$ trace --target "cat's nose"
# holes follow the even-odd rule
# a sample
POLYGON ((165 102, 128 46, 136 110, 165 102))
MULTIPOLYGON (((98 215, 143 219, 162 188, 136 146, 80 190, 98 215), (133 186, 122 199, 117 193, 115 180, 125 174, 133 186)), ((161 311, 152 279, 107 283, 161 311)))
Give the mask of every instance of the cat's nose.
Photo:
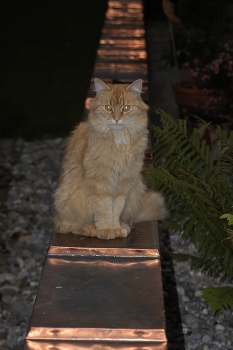
POLYGON ((114 119, 116 122, 117 124, 120 119, 121 118, 116 117, 114 119))

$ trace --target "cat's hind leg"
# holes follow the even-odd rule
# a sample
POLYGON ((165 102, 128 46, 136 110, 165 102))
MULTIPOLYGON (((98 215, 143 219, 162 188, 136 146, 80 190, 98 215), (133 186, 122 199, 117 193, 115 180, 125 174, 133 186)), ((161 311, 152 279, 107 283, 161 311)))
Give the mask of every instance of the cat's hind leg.
POLYGON ((154 220, 162 220, 168 217, 169 215, 165 205, 165 200, 163 196, 158 192, 156 192, 152 190, 147 190, 144 195, 143 203, 143 207, 141 211, 139 212, 137 217, 135 218, 134 222, 138 222, 154 220))
POLYGON ((59 215, 55 215, 55 222, 54 228, 55 232, 60 233, 71 233, 81 234, 81 231, 77 224, 78 223, 74 221, 74 222, 63 219, 65 218, 61 219, 57 216, 59 215))
POLYGON ((122 220, 130 224, 139 222, 155 220, 161 220, 169 216, 165 205, 165 201, 163 196, 158 192, 152 190, 148 190, 147 188, 140 178, 139 178, 132 188, 129 194, 124 211, 122 214, 122 220))
MULTIPOLYGON (((87 199, 87 195, 84 190, 79 188, 75 188, 72 193, 68 192, 62 187, 56 191, 55 196, 55 203, 54 201, 55 213, 54 221, 55 231, 62 233, 67 233, 71 232, 77 234, 82 234, 82 228, 85 224, 90 223, 93 219, 93 212, 90 204, 87 199)), ((88 233, 86 230, 86 235, 88 233)), ((93 234, 88 235, 94 235, 93 234)))

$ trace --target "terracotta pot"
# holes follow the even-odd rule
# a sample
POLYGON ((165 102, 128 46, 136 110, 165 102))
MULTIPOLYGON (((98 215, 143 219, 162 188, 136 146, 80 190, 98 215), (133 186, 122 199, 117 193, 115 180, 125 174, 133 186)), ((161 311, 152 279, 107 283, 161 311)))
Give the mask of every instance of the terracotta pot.
POLYGON ((172 87, 174 91, 175 95, 175 98, 178 105, 179 109, 180 118, 184 119, 188 119, 188 114, 190 107, 194 106, 197 104, 201 104, 205 103, 208 99, 208 96, 205 95, 201 89, 194 88, 193 85, 192 81, 182 81, 182 82, 174 84, 172 87))

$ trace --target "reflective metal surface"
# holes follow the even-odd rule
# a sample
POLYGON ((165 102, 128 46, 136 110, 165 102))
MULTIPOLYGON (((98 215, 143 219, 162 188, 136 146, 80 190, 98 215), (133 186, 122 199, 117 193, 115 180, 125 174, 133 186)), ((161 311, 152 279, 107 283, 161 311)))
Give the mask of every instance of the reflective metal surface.
POLYGON ((95 65, 93 76, 104 80, 110 76, 113 80, 118 80, 125 79, 133 81, 140 78, 144 80, 144 81, 147 80, 146 63, 140 63, 136 62, 124 63, 117 62, 113 63, 108 63, 108 64, 105 62, 103 63, 100 62, 95 65), (127 75, 126 73, 127 70, 127 75))
POLYGON ((105 241, 100 239, 73 234, 62 234, 54 233, 52 237, 50 248, 48 254, 51 255, 80 255, 85 256, 89 255, 96 256, 118 256, 125 257, 123 256, 150 257, 159 257, 159 245, 157 227, 157 221, 152 221, 147 223, 138 223, 132 230, 128 237, 105 241))
MULTIPOLYGON (((105 20, 96 60, 93 76, 104 80, 110 78, 114 81, 123 82, 124 78, 130 83, 139 78, 143 79, 145 84, 147 81, 146 47, 144 33, 143 10, 143 6, 141 1, 123 1, 109 1, 105 20)), ((142 97, 146 102, 147 96, 143 95, 142 97)))
POLYGON ((28 335, 28 339, 75 339, 84 339, 89 338, 102 340, 106 339, 157 340, 160 336, 164 341, 164 322, 163 299, 160 268, 160 263, 159 259, 145 258, 98 257, 56 256, 47 258, 44 269, 28 335))
POLYGON ((98 55, 98 61, 102 62, 104 61, 111 62, 115 62, 117 56, 118 61, 120 62, 137 61, 144 61, 146 58, 146 52, 144 51, 134 49, 121 49, 120 52, 120 57, 119 54, 119 49, 118 49, 102 48, 104 49, 100 49, 97 51, 98 55))
POLYGON ((167 350, 166 342, 162 343, 155 343, 149 342, 145 343, 135 342, 84 342, 80 341, 79 343, 70 341, 51 341, 27 340, 25 344, 24 350, 83 350, 118 350, 116 349, 123 350, 167 350))
MULTIPOLYGON (((148 98, 148 87, 145 36, 143 17, 143 8, 142 1, 138 0, 131 1, 127 0, 109 1, 104 24, 100 41, 93 73, 93 77, 97 77, 104 80, 107 83, 126 83, 130 84, 137 79, 143 79, 143 91, 142 98, 147 104, 148 98)), ((95 95, 93 91, 93 82, 91 81, 87 97, 85 103, 85 110, 83 114, 83 119, 87 118, 89 106, 92 100, 95 95)))
POLYGON ((54 233, 46 261, 24 349, 87 349, 162 349, 166 349, 165 323, 160 265, 158 246, 157 222, 150 222, 137 224, 128 238, 105 241, 77 235, 64 235, 54 233))
POLYGON ((109 38, 103 38, 100 40, 100 44, 99 46, 100 48, 107 47, 110 49, 114 46, 113 45, 117 46, 118 48, 122 48, 129 49, 127 48, 134 49, 143 49, 144 52, 145 48, 145 39, 140 37, 139 39, 133 38, 127 39, 117 38, 111 38, 107 37, 109 38))
POLYGON ((115 38, 113 37, 120 38, 129 38, 133 39, 136 38, 140 38, 144 37, 145 33, 145 30, 142 28, 127 28, 127 30, 124 29, 126 28, 118 28, 117 33, 115 29, 116 28, 110 28, 104 27, 102 30, 102 38, 106 38, 104 37, 111 38, 115 38))

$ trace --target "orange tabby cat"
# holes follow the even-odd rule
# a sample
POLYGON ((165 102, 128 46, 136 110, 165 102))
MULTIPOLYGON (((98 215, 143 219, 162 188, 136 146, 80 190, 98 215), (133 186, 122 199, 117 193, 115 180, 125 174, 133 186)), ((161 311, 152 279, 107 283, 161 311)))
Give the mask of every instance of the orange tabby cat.
POLYGON ((113 239, 117 237, 125 237, 129 234, 132 223, 164 218, 167 214, 162 195, 156 192, 147 190, 142 180, 141 171, 143 166, 144 152, 148 145, 148 127, 147 111, 148 107, 141 99, 142 80, 138 79, 130 85, 121 84, 107 85, 96 77, 94 81, 96 96, 91 105, 87 122, 80 123, 73 132, 69 140, 65 154, 60 182, 55 194, 55 230, 64 233, 73 232, 103 239, 113 239))

